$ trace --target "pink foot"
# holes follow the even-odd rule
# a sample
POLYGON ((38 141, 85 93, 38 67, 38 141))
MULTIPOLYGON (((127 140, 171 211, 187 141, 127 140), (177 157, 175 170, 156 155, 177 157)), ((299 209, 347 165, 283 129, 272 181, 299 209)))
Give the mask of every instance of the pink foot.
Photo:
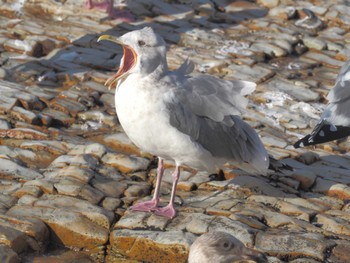
POLYGON ((96 3, 92 1, 94 0, 87 0, 85 4, 85 5, 88 9, 97 8, 106 10, 107 9, 110 7, 110 3, 108 3, 107 1, 99 2, 96 3))
POLYGON ((135 21, 134 18, 134 17, 129 11, 125 10, 121 10, 115 9, 113 8, 112 10, 108 12, 109 17, 112 19, 118 19, 124 22, 131 22, 135 21))
POLYGON ((157 201, 152 199, 153 200, 143 202, 136 204, 131 207, 131 210, 136 211, 150 212, 156 209, 157 207, 158 202, 157 201))
POLYGON ((176 212, 173 205, 171 204, 168 205, 164 207, 160 207, 155 209, 154 212, 157 215, 169 218, 171 219, 175 217, 176 216, 176 212))

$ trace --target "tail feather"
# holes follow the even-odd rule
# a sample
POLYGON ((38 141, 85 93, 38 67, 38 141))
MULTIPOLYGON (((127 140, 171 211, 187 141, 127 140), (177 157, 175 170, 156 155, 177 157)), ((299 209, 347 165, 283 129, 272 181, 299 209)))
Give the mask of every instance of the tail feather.
POLYGON ((338 126, 331 124, 327 123, 326 121, 322 120, 315 128, 312 133, 304 137, 295 143, 294 146, 296 148, 302 147, 310 145, 314 145, 327 142, 334 140, 341 139, 350 135, 350 127, 344 126, 338 126))

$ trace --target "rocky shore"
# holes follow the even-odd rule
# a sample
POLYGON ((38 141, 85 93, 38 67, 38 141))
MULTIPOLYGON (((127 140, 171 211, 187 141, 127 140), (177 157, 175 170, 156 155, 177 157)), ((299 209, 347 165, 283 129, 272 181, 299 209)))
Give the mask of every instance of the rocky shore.
MULTIPOLYGON (((135 18, 110 20, 104 10, 84 8, 84 1, 68 0, 0 0, 0 262, 186 262, 190 246, 196 237, 210 230, 223 230, 233 235, 246 245, 266 254, 269 262, 322 262, 339 263, 350 262, 350 143, 345 140, 303 149, 293 149, 293 143, 312 130, 325 106, 326 97, 350 51, 350 6, 343 0, 327 1, 323 0, 307 1, 272 0, 243 1, 207 0, 151 0, 116 1, 115 6, 135 18), (129 211, 129 207, 138 200, 150 198, 155 183, 156 161, 154 156, 138 150, 129 140, 118 123, 114 103, 114 92, 102 84, 115 72, 122 55, 122 49, 111 42, 96 43, 101 34, 119 35, 145 26, 152 26, 168 43, 168 63, 175 70, 187 57, 196 63, 195 73, 211 74, 227 79, 251 80, 258 84, 257 91, 251 96, 245 120, 257 130, 270 154, 292 167, 294 171, 271 172, 268 176, 254 176, 230 166, 225 167, 223 176, 214 176, 184 166, 178 187, 176 201, 178 216, 172 220, 147 213, 129 211)), ((166 203, 170 194, 173 163, 168 162, 161 191, 162 203, 166 203)))

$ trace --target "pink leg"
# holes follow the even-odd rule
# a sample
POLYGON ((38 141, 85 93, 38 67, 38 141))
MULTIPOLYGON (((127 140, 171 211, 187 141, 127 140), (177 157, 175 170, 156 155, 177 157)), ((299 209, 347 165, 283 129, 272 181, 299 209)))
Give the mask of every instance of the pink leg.
POLYGON ((87 0, 85 4, 85 5, 88 9, 92 9, 93 7, 93 5, 92 0, 87 0))
POLYGON ((158 163, 157 174, 156 185, 154 193, 153 198, 149 201, 144 202, 133 205, 131 208, 133 211, 142 211, 149 212, 157 208, 157 206, 159 202, 159 194, 161 182, 164 173, 164 169, 163 160, 164 159, 158 158, 158 163))
POLYGON ((109 10, 113 9, 113 0, 105 0, 102 2, 94 3, 93 0, 87 0, 85 4, 87 8, 91 9, 97 7, 95 8, 106 9, 107 12, 109 12, 109 10))
POLYGON ((126 10, 122 10, 114 9, 114 0, 104 0, 103 2, 97 3, 93 3, 93 0, 87 0, 85 4, 87 8, 91 9, 97 7, 95 8, 105 9, 108 15, 111 19, 119 19, 125 22, 132 22, 134 21, 134 17, 133 16, 130 12, 126 10))
POLYGON ((176 190, 176 188, 180 175, 180 167, 177 165, 174 172, 172 176, 173 178, 173 182, 170 200, 168 205, 164 207, 160 208, 156 208, 154 211, 155 214, 169 218, 173 218, 176 216, 176 212, 174 206, 174 202, 176 190))

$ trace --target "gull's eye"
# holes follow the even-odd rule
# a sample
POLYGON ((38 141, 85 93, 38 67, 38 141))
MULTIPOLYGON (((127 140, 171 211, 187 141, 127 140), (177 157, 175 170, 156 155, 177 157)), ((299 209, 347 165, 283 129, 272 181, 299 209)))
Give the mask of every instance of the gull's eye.
POLYGON ((145 44, 146 43, 142 40, 139 40, 138 43, 139 46, 144 46, 145 44))
POLYGON ((228 240, 226 240, 221 243, 222 249, 226 251, 230 250, 234 248, 234 245, 228 240))

